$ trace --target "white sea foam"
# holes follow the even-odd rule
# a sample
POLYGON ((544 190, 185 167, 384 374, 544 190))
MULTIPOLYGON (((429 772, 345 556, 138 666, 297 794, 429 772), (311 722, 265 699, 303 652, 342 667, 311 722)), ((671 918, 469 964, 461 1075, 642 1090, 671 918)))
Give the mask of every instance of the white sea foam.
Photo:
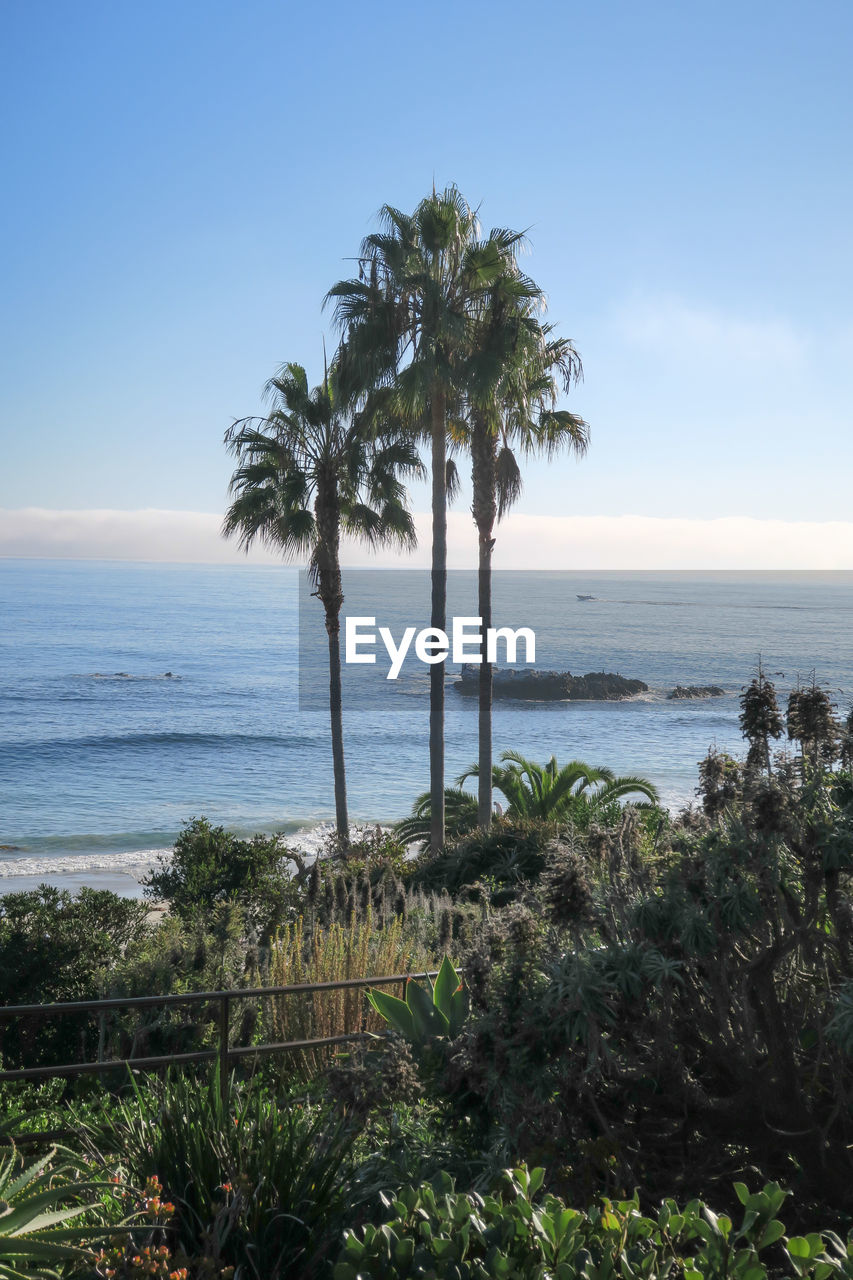
POLYGON ((0 864, 0 879, 27 876, 75 874, 92 871, 118 872, 141 876, 162 857, 170 857, 171 849, 150 849, 127 852, 63 855, 59 854, 37 857, 4 859, 0 864))
MULTIPOLYGON (((0 863, 0 881, 5 878, 74 875, 90 872, 107 872, 128 874, 139 880, 154 866, 162 860, 168 861, 172 853, 171 848, 152 848, 125 852, 97 852, 73 854, 55 854, 30 857, 4 858, 0 863)), ((335 827, 330 821, 286 835, 286 846, 311 860, 317 856, 326 840, 334 833, 335 827)), ((353 836, 374 831, 375 826, 355 827, 351 828, 353 836)))

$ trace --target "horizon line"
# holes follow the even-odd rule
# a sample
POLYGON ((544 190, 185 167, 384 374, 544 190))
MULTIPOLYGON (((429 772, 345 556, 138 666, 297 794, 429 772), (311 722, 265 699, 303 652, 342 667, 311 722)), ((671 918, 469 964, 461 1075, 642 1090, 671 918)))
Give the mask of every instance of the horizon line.
MULTIPOLYGON (((583 575, 651 574, 730 575, 744 574, 783 575, 796 574, 853 575, 853 565, 849 568, 778 568, 747 567, 693 568, 689 567, 599 568, 594 567, 540 568, 532 565, 528 567, 493 568, 493 574, 556 574, 569 573, 583 575)), ((289 570, 297 573, 306 571, 307 565, 279 562, 188 560, 162 560, 128 557, 43 555, 35 554, 8 555, 0 553, 0 562, 92 564, 133 564, 150 566, 180 568, 207 568, 269 570, 289 570)), ((349 564, 343 563, 340 570, 348 572, 404 572, 430 574, 430 566, 349 564)), ((477 573, 479 568, 475 565, 467 567, 447 567, 446 573, 477 573)))

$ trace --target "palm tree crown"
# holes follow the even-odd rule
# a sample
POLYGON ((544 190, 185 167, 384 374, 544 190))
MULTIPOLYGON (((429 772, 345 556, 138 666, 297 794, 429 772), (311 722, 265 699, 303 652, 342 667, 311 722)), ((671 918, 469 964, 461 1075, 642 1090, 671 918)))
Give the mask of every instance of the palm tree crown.
POLYGON ((339 584, 329 579, 331 553, 339 548, 341 533, 375 546, 387 541, 414 546, 414 526, 401 476, 421 472, 421 463, 410 441, 398 432, 374 433, 365 416, 356 413, 335 364, 327 372, 322 385, 309 390, 305 368, 288 362, 266 386, 265 395, 273 403, 269 415, 238 420, 226 434, 226 444, 239 461, 228 490, 234 497, 223 522, 223 535, 237 537, 240 547, 247 550, 257 540, 289 559, 305 559, 323 601, 332 600, 339 584))
MULTIPOLYGON (((578 415, 556 408, 560 391, 567 392, 582 375, 581 359, 570 340, 553 336, 553 327, 539 320, 542 298, 537 288, 516 269, 509 268, 486 293, 477 323, 473 326, 465 363, 466 411, 453 433, 453 444, 466 448, 471 456, 473 493, 472 512, 478 531, 478 611, 484 631, 492 624, 491 571, 495 525, 521 494, 522 479, 518 456, 541 453, 550 458, 564 446, 580 457, 588 446, 588 426, 578 415)), ((478 825, 487 829, 492 817, 492 669, 483 656, 479 674, 479 746, 478 825)))
MULTIPOLYGON (((501 764, 493 766, 493 786, 505 796, 508 803, 508 813, 513 817, 546 819, 571 816, 588 818, 614 802, 633 796, 641 797, 640 804, 656 804, 659 798, 656 788, 648 779, 633 775, 617 776, 607 767, 594 767, 576 759, 560 767, 553 755, 545 765, 533 762, 514 750, 502 752, 501 764)), ((467 779, 478 775, 478 766, 474 765, 457 780, 460 788, 467 779)))
MULTIPOLYGON (((447 432, 464 396, 463 375, 471 328, 483 309, 485 297, 505 273, 513 270, 521 235, 499 229, 482 239, 477 215, 455 186, 422 200, 410 216, 388 205, 380 212, 380 230, 363 240, 358 277, 335 284, 326 298, 335 303, 335 318, 346 336, 348 360, 364 388, 382 392, 377 399, 419 439, 429 434, 431 446, 432 510, 431 627, 445 630, 446 618, 447 516, 447 432)), ((437 849, 444 841, 444 663, 434 663, 430 670, 430 787, 432 799, 432 846, 437 849)))
POLYGON ((404 546, 414 545, 415 534, 401 475, 420 472, 421 464, 412 442, 388 426, 378 428, 362 413, 356 412, 356 401, 341 373, 343 358, 327 370, 322 385, 310 390, 305 369, 296 363, 285 364, 265 388, 272 407, 267 417, 239 419, 226 434, 226 445, 239 461, 230 483, 231 502, 223 523, 223 535, 236 537, 246 551, 256 540, 280 552, 285 559, 306 559, 316 593, 324 607, 329 646, 330 702, 337 830, 344 844, 349 836, 343 746, 340 646, 340 611, 344 600, 340 562, 340 540, 342 534, 376 545, 389 542, 404 546))

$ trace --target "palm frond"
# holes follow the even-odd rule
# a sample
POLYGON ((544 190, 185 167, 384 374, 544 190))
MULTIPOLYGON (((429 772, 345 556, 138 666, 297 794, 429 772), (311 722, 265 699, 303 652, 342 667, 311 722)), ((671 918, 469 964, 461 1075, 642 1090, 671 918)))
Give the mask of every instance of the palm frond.
POLYGON ((521 494, 523 486, 522 475, 513 451, 509 446, 505 445, 498 451, 495 463, 495 483, 498 520, 502 519, 511 506, 517 501, 521 494))
POLYGON ((450 458, 446 460, 445 475, 445 488, 447 503, 451 505, 458 495, 460 490, 460 478, 459 471, 454 460, 450 458))

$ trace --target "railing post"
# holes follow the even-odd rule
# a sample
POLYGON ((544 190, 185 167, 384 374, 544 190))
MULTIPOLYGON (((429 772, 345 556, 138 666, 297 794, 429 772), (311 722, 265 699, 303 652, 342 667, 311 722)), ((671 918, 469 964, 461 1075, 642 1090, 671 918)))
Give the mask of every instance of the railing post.
POLYGON ((228 1099, 229 1082, 229 998, 227 993, 223 993, 220 998, 219 1017, 219 1080, 220 1098, 224 1102, 228 1099))

